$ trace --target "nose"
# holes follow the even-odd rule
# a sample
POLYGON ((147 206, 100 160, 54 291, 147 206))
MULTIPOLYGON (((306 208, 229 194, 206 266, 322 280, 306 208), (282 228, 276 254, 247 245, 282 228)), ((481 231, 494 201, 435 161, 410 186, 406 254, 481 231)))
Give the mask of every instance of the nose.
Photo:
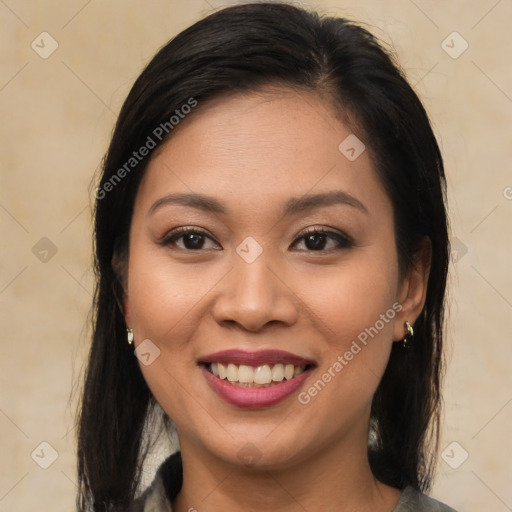
POLYGON ((293 283, 287 283, 283 272, 278 270, 275 265, 269 265, 268 260, 261 254, 253 263, 247 263, 235 253, 234 258, 234 267, 219 284, 218 295, 212 310, 213 317, 220 324, 236 324, 248 331, 255 332, 261 330, 268 324, 275 324, 280 323, 289 326, 295 323, 298 317, 298 301, 293 291, 293 283))

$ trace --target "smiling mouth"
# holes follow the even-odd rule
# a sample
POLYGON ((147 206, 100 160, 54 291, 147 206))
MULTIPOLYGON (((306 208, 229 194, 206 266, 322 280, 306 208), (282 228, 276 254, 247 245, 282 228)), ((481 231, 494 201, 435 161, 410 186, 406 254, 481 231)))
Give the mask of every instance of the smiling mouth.
POLYGON ((240 364, 215 362, 211 363, 202 363, 206 370, 219 379, 228 382, 234 386, 248 388, 263 388, 275 386, 284 381, 289 381, 300 375, 310 369, 315 368, 313 364, 298 365, 277 363, 278 364, 265 364, 257 366, 253 366, 240 364))

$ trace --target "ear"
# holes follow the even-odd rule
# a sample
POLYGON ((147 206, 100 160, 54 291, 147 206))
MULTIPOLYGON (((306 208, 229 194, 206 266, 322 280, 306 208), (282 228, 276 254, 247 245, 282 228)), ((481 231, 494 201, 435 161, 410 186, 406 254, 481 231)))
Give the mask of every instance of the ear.
POLYGON ((399 302, 402 308, 396 318, 397 319, 394 329, 394 340, 398 341, 403 339, 407 333, 405 323, 407 320, 412 326, 420 314, 423 308, 426 298, 428 281, 430 272, 432 253, 432 245, 429 237, 425 236, 421 241, 419 247, 413 257, 413 264, 407 273, 403 278, 399 290, 399 302))

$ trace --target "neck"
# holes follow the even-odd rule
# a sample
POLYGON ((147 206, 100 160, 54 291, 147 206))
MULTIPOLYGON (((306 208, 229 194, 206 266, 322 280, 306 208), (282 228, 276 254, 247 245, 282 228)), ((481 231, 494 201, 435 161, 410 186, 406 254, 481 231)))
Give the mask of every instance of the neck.
POLYGON ((227 512, 243 510, 282 512, 311 511, 315 510, 343 512, 385 512, 392 510, 399 498, 401 492, 376 480, 371 472, 366 453, 366 441, 347 439, 342 443, 329 445, 322 451, 305 455, 301 461, 276 469, 249 468, 227 462, 185 440, 180 440, 183 465, 183 486, 173 504, 173 512, 183 512, 207 510, 211 512, 227 512))

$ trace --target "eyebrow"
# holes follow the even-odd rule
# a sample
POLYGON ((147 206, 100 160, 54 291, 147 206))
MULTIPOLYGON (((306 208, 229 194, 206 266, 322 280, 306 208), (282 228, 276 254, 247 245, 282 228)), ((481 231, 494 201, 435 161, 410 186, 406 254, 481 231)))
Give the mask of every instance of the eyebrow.
MULTIPOLYGON (((367 207, 359 200, 346 192, 337 190, 321 193, 305 195, 300 197, 290 198, 284 205, 281 214, 282 217, 323 207, 339 204, 351 206, 367 214, 369 213, 367 207)), ((228 209, 220 202, 216 199, 210 196, 194 193, 184 193, 180 194, 170 194, 159 199, 149 208, 148 215, 152 214, 161 207, 174 204, 195 208, 206 212, 218 214, 225 214, 229 213, 228 209)))

